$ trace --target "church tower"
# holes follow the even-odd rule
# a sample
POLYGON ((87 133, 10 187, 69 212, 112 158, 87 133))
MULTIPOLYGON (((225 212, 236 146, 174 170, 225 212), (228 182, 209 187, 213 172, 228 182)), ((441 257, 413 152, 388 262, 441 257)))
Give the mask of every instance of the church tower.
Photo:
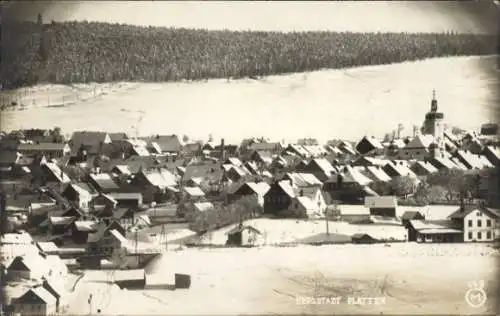
POLYGON ((438 112, 438 104, 435 93, 435 90, 433 90, 433 96, 431 102, 431 108, 429 112, 425 116, 425 120, 422 127, 422 135, 431 135, 434 137, 434 141, 438 148, 439 149, 444 149, 444 115, 442 112, 438 112))

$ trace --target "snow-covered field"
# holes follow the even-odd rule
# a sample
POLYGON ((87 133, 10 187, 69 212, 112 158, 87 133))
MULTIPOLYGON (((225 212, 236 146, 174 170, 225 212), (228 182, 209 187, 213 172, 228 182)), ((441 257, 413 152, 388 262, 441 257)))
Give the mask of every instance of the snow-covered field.
MULTIPOLYGON (((7 111, 2 113, 2 129, 8 129, 36 127, 51 128, 55 125, 60 126, 65 133, 80 130, 133 131, 132 127, 143 116, 139 129, 139 134, 175 133, 188 135, 192 138, 205 139, 210 132, 215 137, 225 136, 227 142, 238 142, 244 137, 261 135, 277 139, 294 139, 300 137, 317 137, 320 141, 334 137, 358 139, 366 132, 381 137, 401 123, 407 127, 402 133, 411 134, 413 124, 421 124, 429 108, 432 89, 436 89, 440 110, 444 111, 446 123, 468 129, 475 129, 490 119, 498 104, 498 75, 496 57, 452 57, 389 65, 362 67, 343 70, 328 70, 297 74, 267 77, 261 80, 213 80, 191 83, 187 82, 156 84, 136 84, 131 88, 67 107, 53 108, 28 106, 25 111, 7 111)), ((48 96, 42 95, 41 99, 46 100, 48 96)))
POLYGON ((334 245, 317 247, 305 246, 286 248, 216 249, 191 249, 168 252, 147 267, 148 283, 173 284, 174 273, 186 273, 191 275, 192 285, 189 290, 121 290, 104 282, 109 279, 109 272, 92 272, 78 286, 75 299, 70 311, 79 315, 88 313, 90 307, 87 301, 90 291, 94 293, 92 307, 94 313, 100 308, 101 314, 112 315, 156 314, 171 315, 215 314, 250 314, 293 313, 321 314, 325 313, 372 314, 388 313, 393 314, 490 313, 494 311, 495 295, 498 291, 496 282, 499 254, 489 247, 477 244, 441 245, 430 245, 411 243, 400 243, 387 247, 383 245, 334 245), (484 280, 488 300, 482 308, 473 308, 468 305, 465 298, 469 282, 484 280), (343 297, 339 305, 309 305, 297 304, 297 297, 309 297, 314 296, 343 297), (350 297, 381 297, 386 303, 379 305, 350 305, 345 302, 350 297), (123 302, 135 302, 130 305, 123 302))

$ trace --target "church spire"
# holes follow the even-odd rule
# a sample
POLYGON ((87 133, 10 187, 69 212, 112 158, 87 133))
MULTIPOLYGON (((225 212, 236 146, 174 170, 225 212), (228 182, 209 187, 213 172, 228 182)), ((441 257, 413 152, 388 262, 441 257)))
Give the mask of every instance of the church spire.
POLYGON ((437 106, 438 106, 437 102, 435 89, 433 89, 432 99, 431 104, 431 110, 432 112, 436 112, 437 110, 437 106))

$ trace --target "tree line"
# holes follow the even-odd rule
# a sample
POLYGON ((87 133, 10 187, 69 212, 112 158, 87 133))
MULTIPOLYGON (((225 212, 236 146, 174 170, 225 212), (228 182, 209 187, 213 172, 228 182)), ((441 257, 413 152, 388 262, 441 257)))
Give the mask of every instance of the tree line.
POLYGON ((202 80, 212 78, 233 78, 252 77, 317 70, 328 68, 333 69, 366 65, 385 64, 443 56, 496 54, 496 40, 494 36, 450 33, 360 33, 338 32, 292 32, 214 31, 157 27, 144 27, 94 22, 68 22, 45 24, 26 22, 4 23, 2 30, 2 66, 1 79, 4 87, 16 87, 44 82, 64 84, 93 82, 136 81, 156 82, 186 80, 202 80))

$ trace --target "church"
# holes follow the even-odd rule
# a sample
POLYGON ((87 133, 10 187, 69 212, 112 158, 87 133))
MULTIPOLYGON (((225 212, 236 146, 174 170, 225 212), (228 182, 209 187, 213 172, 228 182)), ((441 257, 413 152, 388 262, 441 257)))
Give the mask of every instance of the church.
POLYGON ((421 129, 421 133, 413 138, 400 152, 400 158, 408 160, 412 159, 423 160, 427 158, 444 157, 446 152, 444 135, 445 131, 444 114, 438 111, 438 102, 436 98, 435 91, 433 91, 433 96, 431 102, 431 107, 430 111, 426 113, 424 122, 421 129))

